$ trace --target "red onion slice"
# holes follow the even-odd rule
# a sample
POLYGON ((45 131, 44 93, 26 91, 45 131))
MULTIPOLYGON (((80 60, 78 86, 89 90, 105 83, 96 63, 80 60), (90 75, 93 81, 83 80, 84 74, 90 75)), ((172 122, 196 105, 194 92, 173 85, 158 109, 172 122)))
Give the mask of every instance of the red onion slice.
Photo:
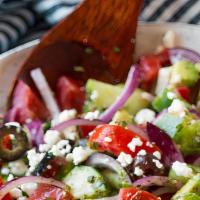
POLYGON ((174 187, 178 189, 182 186, 181 185, 178 181, 169 179, 168 177, 164 176, 148 176, 137 180, 133 183, 133 186, 136 187, 144 188, 152 186, 170 186, 174 187))
POLYGON ((195 109, 190 109, 189 111, 193 114, 199 119, 200 119, 200 112, 199 112, 195 109))
POLYGON ((150 140, 146 132, 141 128, 135 125, 129 124, 127 127, 127 128, 140 136, 145 139, 149 141, 150 140))
POLYGON ((34 121, 30 121, 32 122, 26 124, 27 127, 29 131, 31 138, 33 146, 39 146, 39 145, 44 143, 44 131, 42 126, 42 122, 38 120, 34 121))
POLYGON ((137 87, 139 82, 139 72, 138 67, 139 66, 135 65, 131 67, 129 73, 128 72, 128 77, 127 79, 123 90, 119 96, 111 106, 100 116, 100 120, 107 122, 109 122, 112 118, 113 116, 116 112, 118 110, 123 106, 134 91, 137 87))
POLYGON ((157 196, 160 196, 166 194, 174 193, 178 190, 176 188, 168 187, 162 187, 157 189, 156 189, 152 191, 153 194, 157 196))
POLYGON ((55 186, 62 189, 65 189, 65 184, 59 181, 55 180, 51 178, 46 178, 38 176, 26 176, 28 177, 23 177, 16 179, 13 180, 6 183, 0 187, 0 199, 1 199, 14 188, 18 187, 23 184, 29 183, 33 183, 46 184, 55 186))
POLYGON ((96 126, 104 124, 102 121, 98 120, 94 120, 80 119, 71 119, 73 120, 68 120, 61 123, 51 128, 53 130, 61 131, 71 126, 96 126))
POLYGON ((177 147, 173 140, 163 131, 154 125, 150 123, 147 123, 147 132, 150 139, 153 142, 159 147, 163 154, 162 155, 165 166, 169 167, 171 166, 173 162, 177 161, 184 162, 183 156, 182 155, 180 151, 177 147))
POLYGON ((112 157, 105 154, 99 153, 95 153, 91 155, 86 162, 86 165, 102 168, 106 168, 111 170, 117 173, 118 174, 123 175, 124 180, 125 182, 130 184, 131 185, 132 183, 130 178, 122 166, 113 158, 112 157))
POLYGON ((38 68, 31 71, 31 76, 34 82, 42 97, 46 105, 46 106, 50 112, 52 117, 54 117, 58 115, 60 111, 59 108, 59 107, 55 99, 52 91, 45 77, 40 68, 38 68))
POLYGON ((196 63, 200 62, 200 54, 192 50, 184 48, 171 48, 169 49, 168 49, 170 60, 172 64, 173 64, 178 61, 181 60, 185 60, 193 62, 191 63, 196 63))

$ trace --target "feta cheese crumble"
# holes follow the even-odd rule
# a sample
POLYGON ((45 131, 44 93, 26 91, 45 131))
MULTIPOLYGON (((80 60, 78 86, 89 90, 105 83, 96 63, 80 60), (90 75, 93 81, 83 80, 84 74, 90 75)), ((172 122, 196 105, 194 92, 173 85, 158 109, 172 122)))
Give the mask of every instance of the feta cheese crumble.
POLYGON ((76 117, 77 113, 78 112, 74 109, 67 109, 63 111, 59 114, 59 115, 52 120, 52 126, 53 126, 68 120, 73 119, 76 117))
POLYGON ((21 186, 21 190, 29 195, 29 196, 34 193, 35 190, 37 189, 38 185, 37 183, 25 183, 27 184, 22 184, 21 186))
POLYGON ((112 139, 109 137, 105 137, 104 140, 104 142, 108 142, 108 143, 112 142, 112 139))
POLYGON ((100 115, 100 114, 99 110, 95 110, 94 112, 87 112, 84 117, 86 119, 91 120, 98 119, 100 115))
POLYGON ((146 144, 146 146, 152 148, 153 146, 151 142, 147 141, 146 144))
POLYGON ((138 157, 139 155, 144 156, 147 154, 146 150, 141 150, 137 153, 138 157))
POLYGON ((93 91, 92 92, 90 98, 92 100, 93 100, 97 99, 99 95, 98 93, 99 92, 95 90, 93 91))
POLYGON ((134 173, 137 177, 138 176, 143 176, 144 172, 141 168, 137 166, 136 168, 135 166, 134 173))
POLYGON ((174 74, 171 76, 170 83, 170 84, 174 85, 175 83, 175 85, 180 83, 181 82, 181 78, 180 74, 174 74))
POLYGON ((67 155, 67 159, 71 159, 70 158, 72 159, 74 164, 77 165, 80 163, 84 162, 90 155, 94 153, 95 152, 91 149, 86 147, 87 148, 85 148, 81 146, 77 147, 75 147, 72 152, 72 153, 67 155))
POLYGON ((1 170, 1 174, 4 175, 8 175, 10 173, 10 169, 6 167, 2 167, 1 170))
POLYGON ((180 117, 184 117, 185 115, 185 106, 183 102, 178 99, 174 99, 172 103, 168 108, 168 113, 176 115, 180 117))
POLYGON ((9 191, 9 192, 12 197, 16 199, 23 196, 22 193, 22 191, 18 188, 14 188, 9 191))
POLYGON ((187 165, 186 163, 182 163, 182 162, 177 161, 172 164, 172 169, 176 174, 177 176, 190 177, 193 175, 193 172, 191 168, 187 166, 187 165))
POLYGON ((144 124, 148 122, 152 122, 155 118, 156 115, 154 111, 150 109, 146 108, 144 109, 143 109, 138 112, 137 113, 135 117, 135 120, 137 124, 144 124))
POLYGON ((14 179, 14 178, 13 174, 9 174, 7 178, 7 181, 10 181, 14 179))
POLYGON ((49 145, 52 146, 57 143, 57 142, 61 140, 60 134, 61 133, 55 130, 49 130, 45 133, 44 138, 44 142, 49 145))
POLYGON ((51 145, 47 144, 40 144, 39 147, 39 151, 42 152, 47 152, 51 147, 51 145))
POLYGON ((71 148, 71 145, 70 145, 68 140, 60 140, 55 146, 54 144, 51 150, 51 152, 52 152, 54 156, 61 156, 61 157, 66 155, 66 154, 70 152, 71 148))
POLYGON ((164 166, 163 165, 159 160, 155 159, 151 160, 153 161, 158 169, 160 169, 164 166))
POLYGON ((7 127, 11 126, 20 127, 20 124, 17 122, 8 122, 4 124, 6 125, 4 126, 9 126, 7 127))
POLYGON ((161 153, 159 151, 155 151, 153 154, 154 156, 160 160, 161 158, 161 153))
POLYGON ((16 200, 27 200, 28 198, 24 196, 20 197, 16 200))
POLYGON ((29 161, 29 167, 30 165, 29 171, 32 172, 38 164, 43 158, 45 154, 46 153, 38 153, 37 154, 36 149, 32 149, 28 151, 27 152, 27 157, 29 161))
POLYGON ((131 155, 129 154, 127 154, 123 152, 121 152, 117 159, 117 160, 121 165, 122 167, 126 167, 132 163, 133 161, 133 159, 131 155))
POLYGON ((140 138, 133 138, 131 142, 128 144, 128 148, 133 152, 135 152, 135 148, 138 146, 142 146, 143 144, 143 143, 140 138))
POLYGON ((15 160, 17 161, 9 162, 8 165, 9 169, 10 167, 10 172, 15 175, 20 176, 25 174, 28 168, 24 161, 22 160, 15 160))
POLYGON ((176 98, 176 94, 172 92, 167 92, 167 96, 169 100, 170 99, 171 100, 176 98))

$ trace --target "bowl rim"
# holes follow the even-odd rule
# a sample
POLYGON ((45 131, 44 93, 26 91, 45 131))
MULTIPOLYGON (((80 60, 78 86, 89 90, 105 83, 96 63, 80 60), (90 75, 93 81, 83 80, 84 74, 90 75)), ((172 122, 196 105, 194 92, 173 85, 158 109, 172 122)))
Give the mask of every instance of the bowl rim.
MULTIPOLYGON (((153 26, 160 27, 164 27, 162 26, 169 27, 183 27, 195 29, 199 31, 200 33, 200 26, 198 23, 197 25, 193 24, 189 24, 178 22, 147 22, 149 23, 140 21, 138 22, 138 26, 139 28, 148 27, 155 27, 153 26)), ((41 39, 37 39, 33 40, 18 46, 11 49, 1 54, 0 55, 0 59, 2 59, 8 56, 13 53, 18 52, 22 50, 26 49, 38 44, 40 40, 41 39)), ((138 28, 137 31, 139 30, 138 28)))

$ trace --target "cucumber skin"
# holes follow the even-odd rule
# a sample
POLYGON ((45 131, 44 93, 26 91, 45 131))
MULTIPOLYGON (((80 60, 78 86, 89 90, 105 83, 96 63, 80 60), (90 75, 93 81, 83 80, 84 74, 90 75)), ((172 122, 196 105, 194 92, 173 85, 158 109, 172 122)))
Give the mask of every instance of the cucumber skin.
POLYGON ((127 187, 131 187, 130 183, 127 183, 124 179, 124 175, 123 175, 124 173, 123 172, 119 172, 118 174, 110 170, 106 169, 102 170, 101 169, 101 174, 105 177, 105 181, 106 179, 107 181, 113 188, 118 189, 127 187))
POLYGON ((104 197, 108 196, 110 193, 110 189, 103 177, 97 170, 92 167, 80 165, 81 166, 77 166, 72 169, 63 180, 66 185, 70 188, 70 191, 74 197, 74 199, 92 199, 104 197), (75 182, 80 181, 82 177, 83 178, 86 179, 82 182, 82 183, 83 187, 81 189, 83 189, 83 191, 81 195, 80 196, 80 188, 75 188, 72 184, 75 182), (93 192, 87 193, 86 192, 85 188, 89 186, 90 185, 93 190, 93 192), (92 179, 94 176, 94 184, 93 182, 89 182, 89 180, 92 176, 92 179), (74 177, 77 176, 79 180, 75 180, 74 177), (79 190, 79 195, 77 195, 77 190, 79 190), (85 183, 83 183, 84 182, 85 180, 85 183))
POLYGON ((189 193, 195 193, 198 197, 200 194, 200 174, 197 174, 190 179, 189 180, 184 186, 180 189, 179 190, 172 198, 172 200, 187 200, 181 197, 183 197, 189 193))
MULTIPOLYGON (((85 105, 86 110, 95 110, 93 109, 103 110, 111 105, 116 99, 119 96, 123 89, 124 84, 117 85, 113 85, 101 82, 93 79, 89 79, 86 84, 86 91, 88 95, 88 100, 85 105), (91 100, 89 95, 94 91, 98 91, 98 96, 95 100, 91 100)), ((150 102, 143 98, 141 94, 145 91, 142 90, 137 88, 134 92, 129 98, 123 109, 127 110, 130 114, 134 115, 140 110, 149 106, 150 102)))

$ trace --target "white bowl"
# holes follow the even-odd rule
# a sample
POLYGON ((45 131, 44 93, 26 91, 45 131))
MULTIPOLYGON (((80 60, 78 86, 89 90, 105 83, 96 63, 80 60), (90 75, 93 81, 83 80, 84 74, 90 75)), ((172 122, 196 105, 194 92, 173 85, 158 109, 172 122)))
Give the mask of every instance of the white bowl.
MULTIPOLYGON (((138 27, 135 53, 135 57, 146 54, 154 52, 157 46, 161 44, 163 36, 169 29, 175 32, 177 37, 177 45, 180 46, 189 48, 200 52, 200 25, 191 25, 175 23, 152 23, 146 24, 141 22, 138 27)), ((6 108, 7 100, 13 88, 13 84, 15 81, 16 74, 19 67, 26 58, 30 52, 33 47, 38 44, 39 40, 35 40, 24 45, 22 45, 7 52, 0 55, 0 113, 4 113, 6 108)))

